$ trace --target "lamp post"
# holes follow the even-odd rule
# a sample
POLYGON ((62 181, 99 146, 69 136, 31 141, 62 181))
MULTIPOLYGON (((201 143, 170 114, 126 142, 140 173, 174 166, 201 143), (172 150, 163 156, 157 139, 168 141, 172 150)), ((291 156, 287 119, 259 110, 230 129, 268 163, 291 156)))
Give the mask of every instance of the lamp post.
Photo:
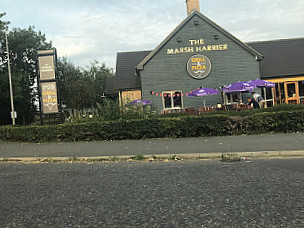
POLYGON ((5 34, 6 38, 6 48, 7 52, 8 66, 9 83, 10 93, 11 108, 12 124, 15 125, 15 114, 13 98, 13 94, 12 83, 11 74, 10 63, 9 52, 8 43, 7 34, 5 34))

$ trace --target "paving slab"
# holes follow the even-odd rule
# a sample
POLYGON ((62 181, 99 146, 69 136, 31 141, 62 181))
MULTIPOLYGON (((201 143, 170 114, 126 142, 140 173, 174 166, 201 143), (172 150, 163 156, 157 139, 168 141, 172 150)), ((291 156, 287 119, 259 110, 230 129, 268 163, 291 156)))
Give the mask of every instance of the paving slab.
POLYGON ((213 153, 217 154, 228 153, 251 153, 260 152, 264 153, 286 151, 293 151, 297 153, 304 151, 304 133, 294 133, 290 134, 274 134, 252 135, 229 136, 215 137, 181 138, 173 139, 158 139, 136 140, 112 141, 83 142, 51 143, 22 143, 0 142, 0 158, 23 158, 30 157, 37 158, 65 157, 81 157, 126 156, 141 154, 144 155, 196 154, 209 154, 213 153))

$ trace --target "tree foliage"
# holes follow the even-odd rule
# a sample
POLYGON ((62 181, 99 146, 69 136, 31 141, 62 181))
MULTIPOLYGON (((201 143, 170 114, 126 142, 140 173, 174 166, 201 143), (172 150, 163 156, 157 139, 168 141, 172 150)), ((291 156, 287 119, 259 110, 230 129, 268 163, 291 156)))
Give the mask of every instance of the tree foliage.
POLYGON ((63 105, 68 109, 77 109, 90 108, 92 107, 97 108, 97 104, 102 102, 102 96, 105 91, 107 78, 108 77, 112 76, 112 70, 104 65, 106 64, 101 64, 97 61, 93 61, 90 66, 85 69, 77 67, 71 62, 67 58, 63 58, 58 60, 58 67, 59 73, 58 82, 60 93, 60 99, 63 105))
MULTIPOLYGON (((10 106, 9 95, 8 90, 9 92, 8 76, 7 72, 3 67, 4 64, 1 57, 0 60, 0 108, 0 123, 8 123, 10 120, 9 111, 10 113, 10 106)), ((4 21, 3 22, 1 18, 6 15, 4 14, 6 13, 0 13, 0 48, 0 52, 1 56, 5 54, 4 51, 5 47, 3 40, 5 41, 5 35, 8 29, 9 22, 4 21)))
POLYGON ((0 33, 1 37, 3 37, 7 31, 8 29, 8 25, 9 27, 10 22, 6 21, 2 21, 1 18, 7 14, 5 13, 0 13, 0 33))
MULTIPOLYGON (((36 32, 34 27, 30 26, 26 29, 15 28, 8 32, 7 34, 9 45, 10 64, 12 76, 13 89, 15 110, 16 110, 18 114, 17 123, 21 124, 25 124, 32 121, 37 110, 36 104, 37 96, 37 92, 34 86, 36 81, 37 75, 36 68, 37 50, 49 49, 52 48, 52 43, 46 41, 45 35, 40 32, 36 32)), ((2 109, 5 111, 0 113, 0 124, 6 124, 10 123, 10 118, 9 113, 10 107, 9 96, 7 59, 6 44, 5 46, 6 40, 4 35, 7 31, 8 22, 0 21, 1 36, 0 40, 1 46, 1 52, 0 59, 1 65, 0 69, 1 79, 0 89, 1 91, 0 98, 3 103, 1 103, 2 109)))
MULTIPOLYGON (((39 31, 37 32, 33 26, 29 26, 27 29, 15 28, 9 31, 9 22, 1 20, 5 13, 0 13, 0 108, 0 125, 11 124, 10 111, 11 109, 10 104, 7 56, 5 34, 7 34, 9 45, 10 64, 11 68, 14 98, 14 104, 17 115, 16 123, 24 125, 32 122, 38 111, 37 74, 37 51, 49 49, 53 48, 52 43, 46 40, 46 36, 39 31)), ((105 65, 94 61, 86 68, 77 67, 65 57, 58 60, 58 73, 57 77, 59 92, 59 98, 64 106, 69 109, 78 109, 97 107, 97 104, 102 102, 101 96, 104 92, 106 87, 106 81, 108 76, 112 76, 112 70, 105 65)))

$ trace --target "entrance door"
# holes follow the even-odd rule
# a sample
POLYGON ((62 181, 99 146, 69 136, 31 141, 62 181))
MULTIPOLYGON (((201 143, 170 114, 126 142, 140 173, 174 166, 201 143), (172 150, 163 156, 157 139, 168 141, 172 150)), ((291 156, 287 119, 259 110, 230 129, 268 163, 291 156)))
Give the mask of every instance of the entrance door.
POLYGON ((291 104, 299 104, 299 94, 298 83, 296 82, 285 82, 285 93, 286 103, 291 104))

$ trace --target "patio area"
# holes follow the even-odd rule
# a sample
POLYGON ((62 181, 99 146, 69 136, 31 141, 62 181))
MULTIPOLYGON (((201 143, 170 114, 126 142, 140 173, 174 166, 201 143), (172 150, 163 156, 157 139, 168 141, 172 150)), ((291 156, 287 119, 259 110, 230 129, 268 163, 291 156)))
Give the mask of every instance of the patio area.
POLYGON ((186 107, 182 109, 176 109, 162 110, 161 114, 174 113, 180 113, 182 112, 187 113, 191 115, 201 115, 205 113, 208 113, 218 111, 238 111, 254 109, 247 104, 232 104, 230 105, 219 105, 203 107, 203 106, 196 109, 193 107, 186 107))

